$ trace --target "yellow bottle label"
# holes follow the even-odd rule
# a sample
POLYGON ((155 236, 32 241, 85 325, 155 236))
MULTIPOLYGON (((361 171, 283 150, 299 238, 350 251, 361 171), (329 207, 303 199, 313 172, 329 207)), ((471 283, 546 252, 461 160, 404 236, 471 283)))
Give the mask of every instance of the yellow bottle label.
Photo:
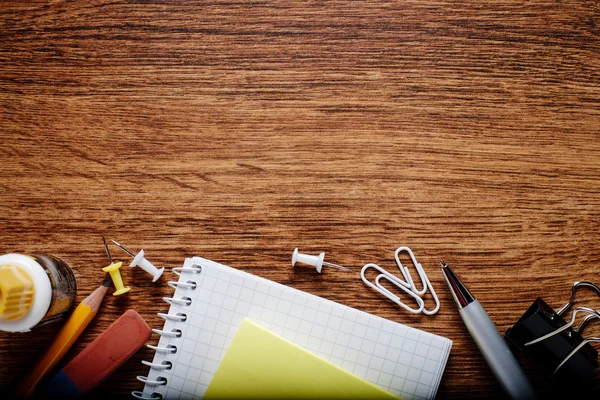
POLYGON ((18 266, 9 264, 0 265, 0 320, 8 321, 17 319, 22 317, 28 313, 33 302, 35 290, 32 280, 28 273, 18 266))

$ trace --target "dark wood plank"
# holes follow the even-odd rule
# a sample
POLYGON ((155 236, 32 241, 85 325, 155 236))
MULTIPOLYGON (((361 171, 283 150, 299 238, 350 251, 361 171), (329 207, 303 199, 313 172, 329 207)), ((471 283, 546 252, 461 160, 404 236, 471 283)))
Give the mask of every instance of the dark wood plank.
MULTIPOLYGON (((0 198, 2 252, 47 252, 67 259, 76 270, 80 301, 104 279, 99 269, 106 264, 100 236, 104 234, 134 249, 145 248, 150 261, 176 267, 188 256, 201 255, 344 304, 451 338, 455 345, 439 391, 440 398, 499 397, 501 391, 459 319, 438 267, 440 257, 450 263, 474 292, 503 333, 539 295, 556 308, 566 301, 573 280, 598 280, 600 201, 600 7, 593 1, 424 2, 420 1, 180 1, 3 1, 0 7, 0 198), (392 269, 394 249, 402 244, 412 248, 441 296, 442 309, 435 317, 408 315, 364 286, 357 271, 369 261, 392 269), (328 260, 354 268, 350 274, 329 271, 317 276, 310 270, 292 269, 289 260, 294 246, 306 252, 326 251, 328 260)), ((166 308, 159 299, 171 292, 165 283, 152 285, 141 271, 124 269, 124 278, 134 289, 127 297, 107 298, 100 314, 65 358, 67 362, 128 308, 136 308, 153 327, 162 325, 156 313, 166 308)), ((7 390, 24 374, 60 326, 54 325, 23 335, 0 333, 0 388, 7 390)), ((143 349, 98 390, 123 395, 142 386, 134 378, 147 372, 139 360, 152 358, 151 350, 143 349)), ((537 390, 544 396, 556 390, 547 377, 523 360, 537 390)), ((600 307, 598 299, 586 292, 580 303, 600 307)), ((600 391, 596 373, 591 390, 600 391)))

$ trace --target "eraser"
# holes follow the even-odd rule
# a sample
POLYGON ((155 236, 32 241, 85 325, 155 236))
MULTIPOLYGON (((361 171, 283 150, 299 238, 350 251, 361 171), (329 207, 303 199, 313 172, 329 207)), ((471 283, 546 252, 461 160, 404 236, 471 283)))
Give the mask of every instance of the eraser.
POLYGON ((120 317, 57 374, 49 381, 44 390, 50 397, 63 398, 73 398, 80 397, 89 392, 104 380, 142 347, 147 342, 151 335, 151 328, 135 310, 128 310, 120 317))

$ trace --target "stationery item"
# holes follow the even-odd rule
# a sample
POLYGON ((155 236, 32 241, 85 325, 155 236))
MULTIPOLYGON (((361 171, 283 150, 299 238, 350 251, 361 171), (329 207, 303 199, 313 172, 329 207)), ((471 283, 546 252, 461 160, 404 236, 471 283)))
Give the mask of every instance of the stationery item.
POLYGON ((103 235, 103 239, 106 252, 108 258, 110 263, 107 267, 102 268, 102 271, 108 272, 114 285, 116 289, 112 296, 117 296, 126 293, 130 291, 130 287, 125 287, 123 283, 122 278, 120 273, 120 269, 122 265, 122 262, 115 263, 114 264, 105 239, 103 235))
POLYGON ((38 254, 31 255, 15 254, 0 255, 0 330, 11 332, 29 332, 32 328, 61 319, 69 310, 76 296, 77 286, 73 272, 66 262, 54 256, 38 254))
POLYGON ((303 254, 298 252, 298 248, 296 248, 293 253, 292 258, 292 266, 295 266, 297 262, 304 264, 309 265, 316 267, 317 272, 321 273, 323 265, 327 266, 341 270, 350 271, 350 269, 331 263, 324 261, 325 252, 321 252, 318 256, 303 254))
POLYGON ((43 387, 44 395, 53 398, 65 399, 70 398, 81 398, 101 383, 142 347, 151 336, 151 329, 139 314, 133 310, 128 310, 122 315, 47 383, 43 387))
MULTIPOLYGON (((582 307, 577 307, 573 312, 570 322, 552 332, 540 337, 525 344, 526 348, 527 347, 548 339, 571 327, 574 324, 577 313, 582 312, 586 312, 595 317, 600 319, 600 313, 594 310, 588 308, 582 307)), ((594 337, 585 339, 563 359, 559 365, 555 369, 554 374, 559 369, 575 354, 585 345, 591 342, 600 342, 600 338, 592 338, 594 337)))
POLYGON ((366 313, 202 258, 185 259, 184 268, 174 268, 174 272, 180 275, 178 282, 168 282, 176 290, 168 313, 158 314, 166 320, 162 330, 155 330, 160 336, 154 357, 143 392, 134 392, 138 398, 157 398, 174 399, 196 397, 202 398, 242 321, 246 318, 346 370, 404 399, 434 399, 452 344, 450 340, 366 313), (160 377, 165 379, 157 385, 160 377))
POLYGON ((438 312, 440 307, 439 299, 430 281, 421 264, 418 263, 411 249, 407 247, 403 246, 395 250, 395 260, 405 280, 399 278, 374 263, 369 263, 364 266, 361 271, 361 278, 366 285, 372 288, 380 293, 409 312, 417 314, 422 312, 427 315, 432 315, 438 312), (386 280, 410 296, 417 302, 418 308, 413 308, 407 305, 396 295, 382 285, 381 280, 386 280), (420 278, 423 288, 419 290, 414 283, 408 267, 402 265, 398 255, 405 251, 410 257, 413 264, 420 278), (422 298, 426 293, 428 289, 431 293, 435 303, 435 307, 431 310, 426 309, 422 298), (370 267, 380 272, 375 279, 375 283, 373 283, 366 278, 366 272, 370 267))
POLYGON ((133 257, 133 261, 131 262, 130 267, 138 266, 148 273, 153 276, 153 282, 155 282, 160 278, 164 271, 164 267, 159 269, 147 260, 144 256, 144 251, 143 249, 136 255, 124 246, 120 244, 114 240, 112 240, 115 244, 126 252, 133 257))
POLYGON ((600 288, 592 282, 574 282, 569 302, 555 312, 542 298, 536 299, 526 312, 513 327, 507 330, 505 338, 509 343, 552 373, 553 377, 560 382, 569 383, 590 377, 598 367, 598 353, 589 343, 596 342, 598 338, 591 337, 587 338, 582 337, 582 330, 588 323, 599 318, 600 314, 596 311, 585 307, 580 307, 574 310, 570 323, 566 323, 562 317, 573 303, 577 289, 583 287, 591 288, 600 294, 600 288), (580 311, 588 314, 577 328, 573 328, 575 317, 580 311))
POLYGON ((368 263, 361 270, 361 278, 365 284, 384 295, 386 297, 406 310, 412 313, 417 314, 422 312, 424 308, 424 303, 423 299, 411 290, 409 285, 405 283, 384 269, 373 263, 368 263), (382 277, 395 285, 404 292, 413 298, 414 298, 419 308, 413 308, 402 302, 400 298, 381 285, 380 280, 382 277), (376 277, 375 284, 369 281, 365 276, 366 272, 369 268, 373 268, 381 273, 376 277))
MULTIPOLYGON (((595 284, 591 282, 585 281, 578 281, 573 284, 570 296, 569 301, 556 312, 557 315, 561 316, 573 305, 578 288, 587 288, 591 289, 600 295, 600 288, 595 284)), ((590 317, 585 317, 588 319, 590 317)))
POLYGON ((441 260, 442 271, 451 293, 457 305, 461 318, 492 371, 508 396, 512 399, 536 399, 534 391, 522 369, 499 333, 496 327, 480 304, 471 294, 446 263, 441 260))
POLYGON ((102 285, 80 303, 74 311, 61 329, 45 354, 32 370, 20 384, 15 392, 19 397, 31 397, 41 381, 63 357, 97 313, 100 305, 107 291, 110 281, 106 280, 102 285))
POLYGON ((398 397, 359 377, 307 351, 301 347, 273 333, 245 318, 236 334, 206 392, 205 400, 228 399, 383 399, 394 400, 398 397))

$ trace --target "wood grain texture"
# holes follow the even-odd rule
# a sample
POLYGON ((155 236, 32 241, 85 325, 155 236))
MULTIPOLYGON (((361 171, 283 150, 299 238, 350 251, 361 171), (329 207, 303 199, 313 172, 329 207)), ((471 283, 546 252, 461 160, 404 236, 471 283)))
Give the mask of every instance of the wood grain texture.
MULTIPOLYGON (((0 6, 0 245, 1 252, 45 252, 65 258, 76 270, 79 302, 104 280, 100 268, 107 264, 100 235, 118 240, 134 250, 142 248, 156 265, 179 266, 185 257, 199 255, 368 312, 451 338, 454 344, 438 398, 501 397, 501 391, 460 320, 438 268, 441 257, 461 275, 503 333, 539 295, 556 308, 566 301, 573 280, 599 281, 600 243, 600 7, 596 1, 361 1, 1 1, 0 6), (442 298, 441 311, 434 317, 408 315, 360 282, 359 268, 369 261, 393 269, 393 251, 402 244, 412 248, 442 298), (308 253, 326 251, 327 260, 353 268, 352 274, 328 270, 321 275, 289 265, 295 246, 308 253)), ((135 308, 152 327, 163 325, 156 313, 167 308, 160 298, 172 293, 166 284, 171 272, 154 285, 142 271, 123 268, 124 280, 134 289, 126 296, 107 298, 98 315, 65 359, 65 364, 128 308, 135 308)), ((57 323, 23 335, 0 333, 0 389, 7 391, 24 374, 60 327, 57 323)), ((123 395, 142 386, 134 378, 148 371, 139 361, 152 358, 152 351, 144 348, 97 390, 99 394, 123 395)), ((556 386, 525 359, 520 359, 542 398, 557 392, 556 386)), ((600 300, 587 292, 581 302, 600 309, 600 300)), ((600 393, 598 372, 587 390, 600 393)), ((114 257, 127 261, 129 257, 113 246, 114 257)))

